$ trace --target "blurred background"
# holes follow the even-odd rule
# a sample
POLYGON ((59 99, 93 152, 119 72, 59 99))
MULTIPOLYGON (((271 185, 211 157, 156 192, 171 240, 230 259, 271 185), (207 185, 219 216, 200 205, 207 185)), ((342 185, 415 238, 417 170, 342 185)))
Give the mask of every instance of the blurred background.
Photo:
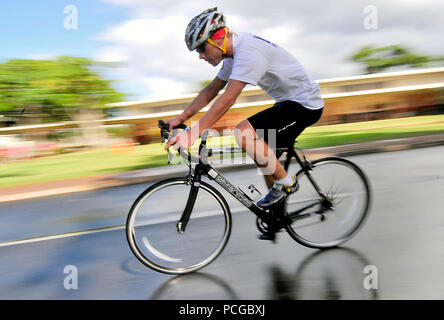
MULTIPOLYGON (((0 5, 0 284, 0 299, 167 299, 171 297, 205 299, 419 299, 444 299, 442 284, 442 219, 444 115, 444 43, 442 39, 444 2, 439 0, 334 0, 215 1, 139 0, 1 0, 0 5), (170 175, 184 175, 185 165, 168 166, 168 157, 160 140, 157 122, 177 115, 189 104, 203 86, 216 76, 218 70, 188 51, 184 41, 185 28, 191 18, 206 9, 216 6, 224 13, 231 31, 250 32, 284 47, 296 57, 320 86, 326 107, 319 122, 303 132, 297 144, 309 156, 350 155, 368 176, 373 192, 371 214, 365 226, 344 249, 316 251, 296 244, 284 234, 275 246, 258 241, 254 217, 232 197, 226 196, 235 220, 230 242, 221 256, 202 273, 176 278, 154 272, 137 261, 126 243, 125 226, 128 211, 138 195, 152 183, 170 175), (378 291, 364 289, 365 266, 375 265, 379 271, 378 291), (68 290, 64 285, 66 265, 78 268, 79 290, 68 290), (409 145, 434 147, 374 154, 379 151, 408 149, 409 145)), ((210 140, 209 144, 235 145, 230 131, 239 121, 274 104, 261 89, 248 86, 234 105, 213 127, 227 136, 210 140)), ((253 182, 265 195, 266 190, 257 168, 232 166, 224 174, 235 186, 245 187, 253 182)), ((165 198, 168 202, 185 194, 178 193, 165 198)), ((203 116, 204 111, 191 118, 189 124, 203 116)))
MULTIPOLYGON (((183 40, 185 27, 191 18, 210 6, 217 6, 226 16, 231 31, 248 31, 281 45, 294 55, 320 85, 326 107, 321 121, 304 132, 300 145, 304 149, 377 140, 444 133, 444 43, 440 41, 443 24, 440 14, 444 9, 444 4, 439 1, 363 1, 256 1, 254 6, 242 1, 198 1, 178 3, 174 1, 112 0, 41 1, 33 3, 7 0, 0 4, 2 50, 0 56, 0 188, 106 174, 167 165, 166 155, 159 144, 157 121, 179 114, 192 100, 195 95, 218 71, 187 49, 183 40)), ((248 86, 235 105, 215 126, 216 131, 230 130, 242 119, 272 105, 273 101, 259 88, 248 86)), ((225 139, 223 143, 234 144, 233 139, 225 139)), ((191 121, 198 120, 203 113, 198 113, 191 121)))

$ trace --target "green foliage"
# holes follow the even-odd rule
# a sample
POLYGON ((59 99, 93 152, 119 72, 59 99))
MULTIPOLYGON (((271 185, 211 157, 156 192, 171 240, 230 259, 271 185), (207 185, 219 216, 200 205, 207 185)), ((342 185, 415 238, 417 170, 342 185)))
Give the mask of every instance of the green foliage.
POLYGON ((354 62, 364 63, 367 73, 375 73, 380 72, 392 67, 395 67, 404 65, 412 67, 424 67, 435 62, 444 61, 444 57, 433 57, 415 54, 409 51, 409 49, 396 45, 381 47, 375 47, 367 45, 354 54, 351 58, 354 62))
POLYGON ((71 120, 72 115, 80 108, 104 108, 106 103, 119 101, 123 98, 122 94, 116 92, 111 86, 111 81, 102 79, 99 73, 101 65, 85 58, 64 56, 53 60, 30 60, 14 59, 0 64, 0 113, 18 113, 30 111, 35 114, 39 122, 49 122, 65 120, 71 120))

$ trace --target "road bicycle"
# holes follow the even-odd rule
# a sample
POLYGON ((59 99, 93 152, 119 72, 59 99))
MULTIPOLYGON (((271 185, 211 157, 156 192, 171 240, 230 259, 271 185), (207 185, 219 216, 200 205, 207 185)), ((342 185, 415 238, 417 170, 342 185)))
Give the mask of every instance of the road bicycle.
MULTIPOLYGON (((264 209, 258 206, 247 193, 233 185, 216 170, 208 161, 209 156, 235 151, 235 148, 207 148, 208 130, 201 135, 197 156, 192 155, 191 151, 178 150, 189 169, 187 176, 162 180, 152 185, 140 194, 131 207, 126 222, 126 237, 131 250, 142 263, 153 270, 168 274, 183 274, 193 272, 209 264, 221 254, 229 239, 233 222, 229 205, 220 191, 210 183, 215 183, 225 190, 250 211, 256 215, 256 226, 261 233, 269 235, 285 230, 292 239, 305 246, 312 248, 324 249, 338 246, 351 238, 361 226, 369 211, 371 194, 368 180, 362 170, 350 160, 338 157, 327 157, 311 161, 307 160, 302 150, 292 147, 275 150, 283 152, 282 163, 287 172, 296 174, 300 186, 299 190, 271 208, 264 209)), ((159 126, 163 140, 167 142, 170 137, 169 125, 160 120, 159 126)), ((249 185, 250 193, 261 193, 254 185, 249 185)), ((183 123, 179 128, 189 130, 183 123)))

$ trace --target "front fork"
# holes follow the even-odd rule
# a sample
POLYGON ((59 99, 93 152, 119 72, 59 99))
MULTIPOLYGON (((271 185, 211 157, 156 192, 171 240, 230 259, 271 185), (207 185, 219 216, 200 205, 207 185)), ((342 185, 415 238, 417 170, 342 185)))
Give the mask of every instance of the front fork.
POLYGON ((191 159, 189 159, 190 163, 190 170, 187 178, 191 186, 190 192, 188 198, 187 203, 183 212, 176 226, 179 233, 182 234, 184 233, 192 212, 194 207, 200 186, 202 173, 204 173, 206 166, 208 163, 208 159, 206 146, 206 142, 208 138, 208 132, 205 132, 201 137, 202 141, 199 147, 199 162, 196 166, 194 170, 194 174, 192 173, 191 164, 191 159))
POLYGON ((191 188, 189 193, 187 202, 184 210, 177 224, 177 231, 182 234, 184 233, 192 212, 195 204, 199 189, 201 179, 200 174, 197 174, 193 176, 189 176, 189 183, 191 184, 191 188))

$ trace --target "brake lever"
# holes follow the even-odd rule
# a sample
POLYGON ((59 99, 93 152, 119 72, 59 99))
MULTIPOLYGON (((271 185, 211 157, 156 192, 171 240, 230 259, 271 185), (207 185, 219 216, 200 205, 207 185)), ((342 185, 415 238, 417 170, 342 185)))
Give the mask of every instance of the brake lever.
MULTIPOLYGON (((192 129, 183 123, 177 126, 170 132, 169 129, 170 126, 162 120, 158 120, 158 126, 161 130, 161 136, 164 142, 167 143, 171 139, 175 137, 178 133, 175 129, 183 129, 186 131, 188 131, 192 129)), ((181 148, 175 151, 177 152, 172 152, 171 147, 168 150, 168 159, 169 159, 168 163, 171 164, 175 164, 182 163, 183 160, 182 157, 177 157, 177 154, 181 155, 181 148)))
MULTIPOLYGON (((169 133, 170 132, 169 128, 170 126, 162 120, 159 120, 158 122, 158 126, 161 130, 161 135, 165 142, 168 141, 169 133)), ((172 129, 183 129, 186 131, 188 131, 190 129, 186 124, 182 123, 181 124, 177 126, 174 128, 172 129)))

